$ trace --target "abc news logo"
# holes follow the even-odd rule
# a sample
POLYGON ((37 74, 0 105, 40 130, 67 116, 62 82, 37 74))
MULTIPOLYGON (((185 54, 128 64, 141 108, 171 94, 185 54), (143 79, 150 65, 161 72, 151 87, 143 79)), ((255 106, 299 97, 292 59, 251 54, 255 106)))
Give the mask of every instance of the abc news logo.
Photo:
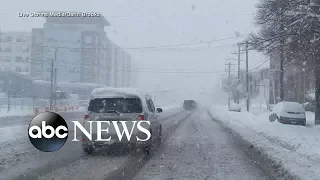
MULTIPOLYGON (((66 142, 69 134, 67 122, 58 114, 51 112, 46 112, 37 115, 31 122, 29 126, 28 133, 30 142, 39 150, 45 152, 51 152, 59 150, 66 142)), ((86 136, 86 140, 87 139, 91 141, 93 140, 93 134, 95 134, 97 138, 94 141, 111 141, 111 135, 109 138, 103 139, 105 135, 101 132, 105 132, 104 134, 108 134, 109 128, 102 129, 102 124, 106 125, 113 128, 120 142, 122 141, 124 135, 126 135, 128 141, 130 141, 134 131, 136 130, 135 127, 137 127, 138 131, 146 135, 145 139, 141 139, 136 135, 136 141, 142 142, 147 141, 151 138, 151 134, 149 130, 150 121, 129 121, 133 124, 130 130, 127 125, 127 121, 112 121, 110 124, 110 121, 86 121, 89 125, 89 132, 83 125, 77 121, 71 121, 74 126, 74 137, 72 141, 79 141, 77 138, 77 129, 81 130, 82 136, 86 136), (93 129, 97 130, 94 132, 91 130, 93 129), (119 123, 121 124, 119 128, 119 123)))

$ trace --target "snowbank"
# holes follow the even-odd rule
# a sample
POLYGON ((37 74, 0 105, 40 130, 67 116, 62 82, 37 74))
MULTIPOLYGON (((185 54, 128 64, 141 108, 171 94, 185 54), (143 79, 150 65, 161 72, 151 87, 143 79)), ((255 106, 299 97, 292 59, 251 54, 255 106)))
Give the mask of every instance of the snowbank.
MULTIPOLYGON (((7 108, 1 107, 0 108, 0 117, 6 117, 19 116, 17 117, 26 116, 30 116, 35 115, 35 113, 33 109, 33 107, 27 106, 22 106, 24 107, 18 106, 14 107, 11 107, 10 111, 8 113, 7 108)), ((68 112, 82 112, 86 110, 86 108, 84 107, 79 106, 79 109, 77 110, 71 110, 73 111, 68 110, 68 112)), ((45 112, 45 107, 40 107, 39 110, 40 114, 42 112, 45 112)), ((63 110, 62 110, 58 112, 63 112, 63 110)))
POLYGON ((31 108, 26 106, 27 107, 22 107, 22 108, 18 106, 19 107, 11 107, 10 111, 8 113, 7 108, 1 108, 0 106, 0 117, 15 116, 25 116, 34 115, 34 113, 32 107, 31 108))
POLYGON ((300 177, 303 179, 320 179, 320 127, 314 125, 314 114, 307 111, 307 126, 287 125, 276 122, 271 123, 268 118, 270 113, 266 111, 262 113, 240 112, 242 113, 233 112, 229 112, 226 107, 216 107, 211 108, 210 112, 213 117, 219 120, 233 130, 240 134, 242 138, 250 142, 264 151, 269 156, 277 162, 281 164, 284 168, 295 176, 300 177))
POLYGON ((175 105, 160 106, 160 109, 161 107, 164 112, 167 111, 173 110, 181 108, 181 105, 177 104, 173 104, 175 105))

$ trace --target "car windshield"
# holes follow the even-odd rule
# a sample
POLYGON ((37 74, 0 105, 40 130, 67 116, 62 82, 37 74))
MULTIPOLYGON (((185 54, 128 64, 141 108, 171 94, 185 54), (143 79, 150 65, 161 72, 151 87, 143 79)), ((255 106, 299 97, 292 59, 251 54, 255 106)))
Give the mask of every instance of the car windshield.
POLYGON ((106 113, 110 112, 129 113, 143 113, 141 101, 139 98, 97 98, 91 100, 88 109, 89 111, 95 113, 106 113))
POLYGON ((0 180, 115 180, 242 180, 293 179, 320 180, 320 0, 50 0, 0 0, 0 180))

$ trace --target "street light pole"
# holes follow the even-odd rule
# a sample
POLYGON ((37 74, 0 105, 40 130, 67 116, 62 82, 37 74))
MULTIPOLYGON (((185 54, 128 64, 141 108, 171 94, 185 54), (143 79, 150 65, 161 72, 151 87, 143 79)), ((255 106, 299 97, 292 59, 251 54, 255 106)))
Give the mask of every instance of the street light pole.
POLYGON ((53 94, 53 66, 54 60, 52 57, 51 68, 51 80, 50 84, 51 82, 50 87, 50 112, 52 110, 52 106, 53 94))
POLYGON ((54 66, 54 61, 56 60, 57 50, 56 48, 55 51, 54 58, 52 58, 51 67, 51 75, 50 90, 50 111, 54 110, 53 109, 52 107, 53 103, 53 82, 54 66))
POLYGON ((250 102, 249 97, 250 99, 249 94, 249 74, 248 59, 248 41, 246 41, 246 81, 247 97, 247 104, 246 102, 247 106, 247 110, 249 113, 249 104, 250 102))
MULTIPOLYGON (((241 56, 240 54, 241 52, 241 46, 242 45, 238 44, 238 88, 240 88, 240 64, 241 58, 240 60, 241 56)), ((237 103, 240 104, 240 92, 238 92, 237 97, 237 103)))
POLYGON ((56 104, 57 96, 56 98, 57 84, 57 69, 55 66, 54 71, 55 69, 54 74, 54 82, 55 80, 54 85, 54 90, 55 94, 54 99, 54 108, 56 108, 56 104))

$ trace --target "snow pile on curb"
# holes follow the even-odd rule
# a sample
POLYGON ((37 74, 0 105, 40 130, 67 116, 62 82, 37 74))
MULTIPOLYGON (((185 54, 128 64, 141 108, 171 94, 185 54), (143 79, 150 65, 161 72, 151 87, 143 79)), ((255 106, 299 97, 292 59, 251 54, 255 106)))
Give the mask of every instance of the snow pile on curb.
POLYGON ((282 173, 284 178, 286 176, 291 178, 296 177, 303 179, 320 179, 320 128, 313 125, 312 120, 312 113, 307 114, 308 119, 306 127, 300 126, 279 124, 278 122, 270 123, 268 118, 269 114, 267 111, 261 114, 257 113, 243 112, 239 113, 235 112, 229 112, 226 107, 213 107, 209 112, 213 117, 238 134, 244 140, 250 143, 257 149, 261 151, 261 155, 264 155, 273 165, 279 172, 275 173, 282 173))
POLYGON ((160 106, 160 109, 161 107, 164 112, 166 111, 169 111, 181 108, 181 105, 175 105, 177 104, 174 105, 160 106))
POLYGON ((7 109, 1 109, 0 113, 0 117, 18 116, 29 116, 34 115, 34 113, 33 109, 27 108, 22 109, 20 108, 13 108, 8 112, 7 113, 7 109))
MULTIPOLYGON (((33 108, 27 107, 22 107, 24 108, 18 107, 12 107, 9 112, 7 112, 7 108, 3 109, 5 108, 0 109, 0 116, 1 118, 10 117, 16 117, 31 116, 35 115, 33 108)), ((79 107, 79 109, 78 110, 66 111, 69 112, 85 112, 86 110, 86 108, 84 107, 79 107)), ((42 108, 39 108, 39 113, 44 112, 45 112, 45 108, 44 107, 40 107, 42 108)), ((60 111, 57 113, 63 112, 65 111, 60 111)))

